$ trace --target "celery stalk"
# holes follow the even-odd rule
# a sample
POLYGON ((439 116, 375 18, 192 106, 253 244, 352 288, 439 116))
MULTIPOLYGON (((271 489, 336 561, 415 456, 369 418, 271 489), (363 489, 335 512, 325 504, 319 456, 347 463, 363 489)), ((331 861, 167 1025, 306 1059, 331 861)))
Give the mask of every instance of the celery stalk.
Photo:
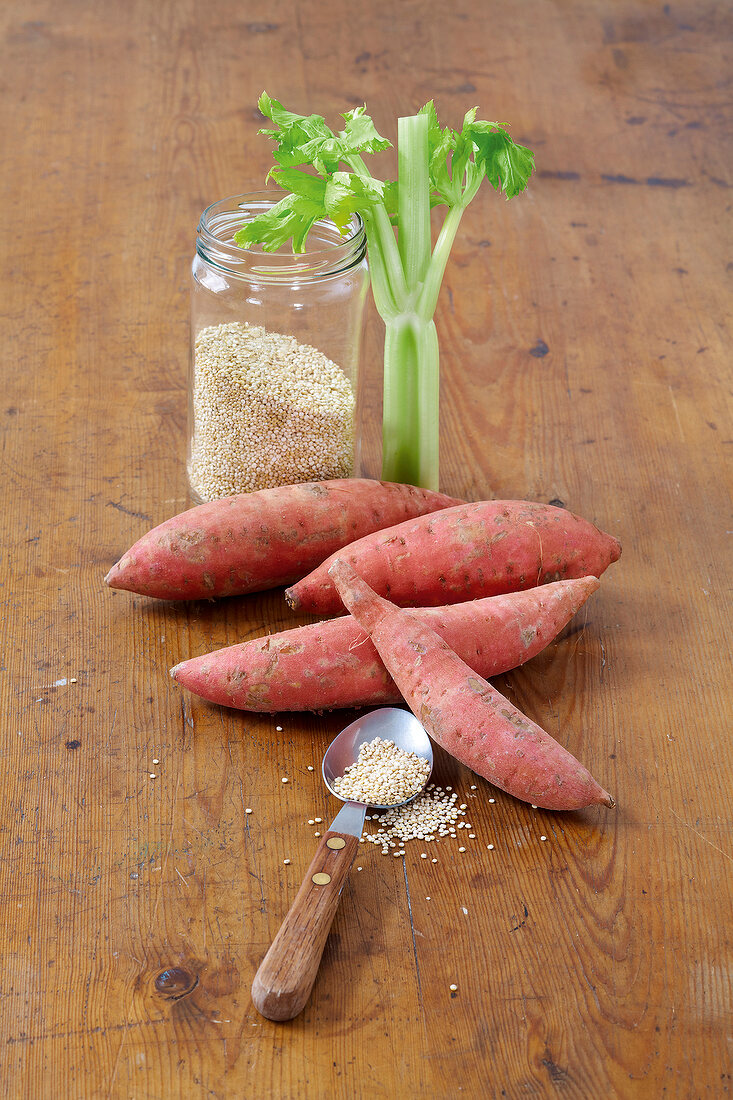
POLYGON ((436 328, 432 318, 419 315, 408 303, 417 301, 431 261, 431 234, 428 144, 428 119, 425 114, 398 119, 398 245, 406 287, 404 307, 395 317, 385 317, 382 473, 383 480, 402 482, 438 490, 439 481, 439 352, 436 328))
POLYGON ((319 115, 297 115, 263 92, 258 103, 261 111, 276 127, 260 131, 277 142, 276 165, 269 174, 289 193, 271 210, 247 223, 234 237, 243 248, 259 242, 265 250, 276 250, 289 238, 302 252, 311 224, 328 215, 345 235, 354 212, 360 213, 365 225, 374 303, 385 324, 382 478, 437 489, 439 481, 439 347, 434 315, 449 254, 463 213, 485 179, 509 199, 525 189, 535 161, 531 151, 513 142, 502 125, 477 120, 475 108, 466 113, 461 130, 441 129, 432 101, 416 115, 398 118, 398 179, 396 184, 374 179, 364 163, 363 154, 383 151, 391 144, 378 134, 363 106, 344 113, 345 128, 336 135, 319 115), (431 207, 444 204, 448 210, 433 249, 431 233, 431 207), (301 170, 302 164, 314 168, 316 175, 301 170))
POLYGON ((426 321, 413 314, 404 313, 386 323, 384 351, 382 479, 437 489, 439 481, 439 351, 436 327, 432 319, 426 321))

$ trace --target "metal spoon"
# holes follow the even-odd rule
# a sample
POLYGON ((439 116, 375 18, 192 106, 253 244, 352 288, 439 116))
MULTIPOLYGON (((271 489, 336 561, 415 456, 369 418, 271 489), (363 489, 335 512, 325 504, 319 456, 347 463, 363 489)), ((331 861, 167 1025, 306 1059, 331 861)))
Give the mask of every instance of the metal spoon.
MULTIPOLYGON (((338 906, 340 894, 354 859, 362 833, 367 805, 342 799, 345 803, 322 838, 299 891, 292 905, 256 974, 252 986, 253 1004, 262 1015, 274 1022, 293 1019, 305 1007, 315 980, 329 931, 338 906)), ((337 797, 333 784, 358 757, 360 746, 378 736, 391 740, 400 748, 429 760, 430 770, 422 788, 398 806, 405 805, 419 796, 429 780, 433 762, 432 745, 423 727, 409 711, 391 707, 372 711, 361 716, 342 731, 330 745, 323 759, 322 774, 327 787, 337 797)), ((397 807, 377 806, 378 810, 397 807)))

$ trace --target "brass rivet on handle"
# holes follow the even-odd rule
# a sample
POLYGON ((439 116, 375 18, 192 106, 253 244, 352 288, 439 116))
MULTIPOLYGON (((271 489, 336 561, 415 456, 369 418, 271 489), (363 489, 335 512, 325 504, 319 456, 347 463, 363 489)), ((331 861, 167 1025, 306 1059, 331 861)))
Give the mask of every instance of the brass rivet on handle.
POLYGON ((312 877, 312 881, 316 884, 321 885, 325 885, 331 881, 331 877, 328 873, 322 872, 317 872, 312 877))
POLYGON ((345 847, 345 839, 338 837, 332 837, 327 840, 327 847, 337 850, 345 847))

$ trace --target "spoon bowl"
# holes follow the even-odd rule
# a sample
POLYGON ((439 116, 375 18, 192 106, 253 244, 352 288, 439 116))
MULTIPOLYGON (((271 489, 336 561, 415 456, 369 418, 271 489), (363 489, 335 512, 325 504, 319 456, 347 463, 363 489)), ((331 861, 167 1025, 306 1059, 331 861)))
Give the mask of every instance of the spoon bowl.
POLYGON ((369 803, 376 809, 385 810, 397 808, 415 800, 424 790, 430 779, 433 765, 433 750, 429 737, 415 716, 409 711, 395 707, 385 707, 362 715, 337 735, 325 753, 322 764, 322 773, 325 784, 331 793, 342 801, 349 803, 334 787, 335 781, 344 775, 347 768, 356 763, 362 745, 373 740, 378 736, 385 740, 391 740, 399 748, 406 752, 411 752, 429 761, 429 772, 422 787, 409 798, 399 803, 388 805, 369 803))

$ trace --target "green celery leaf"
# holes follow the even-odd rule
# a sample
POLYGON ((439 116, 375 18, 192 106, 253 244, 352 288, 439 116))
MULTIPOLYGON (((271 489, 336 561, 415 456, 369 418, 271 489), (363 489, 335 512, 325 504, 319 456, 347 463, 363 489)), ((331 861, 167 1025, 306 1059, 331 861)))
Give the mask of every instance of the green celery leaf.
POLYGON ((259 101, 259 109, 267 117, 271 118, 278 128, 274 130, 264 129, 259 132, 279 142, 273 158, 282 166, 290 167, 313 162, 311 151, 320 149, 323 145, 336 140, 334 134, 326 124, 322 116, 314 114, 306 116, 286 110, 280 102, 271 98, 263 91, 259 101))
POLYGON ((363 153, 373 153, 388 148, 390 144, 378 134, 370 117, 363 113, 363 107, 344 115, 347 127, 336 136, 326 138, 317 137, 301 146, 301 153, 322 174, 329 175, 337 171, 339 164, 363 153))
POLYGON ((263 92, 258 103, 261 113, 275 122, 278 129, 273 131, 267 130, 262 132, 280 139, 293 132, 304 140, 308 140, 318 137, 328 137, 334 135, 321 115, 314 114, 306 116, 288 110, 278 101, 269 97, 266 92, 263 92))
POLYGON ((335 135, 328 137, 317 137, 302 144, 299 148, 298 152, 301 157, 300 163, 310 163, 321 175, 328 175, 336 171, 343 157, 341 140, 335 135))
POLYGON ((234 235, 235 243, 245 249, 260 243, 265 252, 274 252, 292 239, 292 252, 304 252, 307 236, 314 222, 326 215, 323 204, 304 195, 288 194, 268 211, 259 215, 241 227, 234 235))
POLYGON ((470 125, 475 121, 476 115, 478 108, 476 107, 471 108, 465 113, 462 128, 462 132, 465 132, 470 125))
POLYGON ((326 187, 326 181, 315 175, 295 168, 274 167, 268 175, 284 190, 289 191, 323 206, 326 187))
POLYGON ((323 117, 315 114, 306 116, 289 111, 278 101, 273 99, 263 92, 259 101, 260 111, 277 125, 278 129, 267 129, 259 131, 279 143, 273 157, 282 167, 293 167, 303 164, 311 164, 320 174, 327 176, 338 170, 339 164, 348 158, 364 152, 371 153, 381 151, 391 144, 379 135, 371 119, 365 112, 365 107, 359 107, 342 115, 346 122, 344 130, 337 135, 327 126, 323 117))
POLYGON ((363 106, 347 112, 341 116, 346 120, 346 125, 340 136, 343 142, 343 147, 355 155, 362 152, 373 153, 383 151, 391 147, 391 143, 378 133, 370 116, 365 113, 366 108, 363 106))
POLYGON ((324 206, 327 213, 337 226, 342 236, 346 234, 352 217, 357 209, 357 200, 350 185, 350 173, 336 172, 327 182, 325 186, 324 206))
POLYGON ((385 181, 382 196, 382 200, 389 216, 396 217, 398 210, 398 181, 385 181))
POLYGON ((481 177, 486 176, 493 187, 510 198, 524 190, 534 165, 534 154, 528 149, 513 142, 505 128, 495 123, 476 120, 477 108, 473 107, 465 112, 461 132, 440 127, 433 101, 429 101, 419 112, 429 117, 429 141, 431 206, 445 204, 449 206, 459 205, 466 191, 471 192, 481 177))
POLYGON ((453 205, 459 200, 462 193, 462 172, 458 176, 452 169, 452 162, 455 158, 456 143, 461 136, 448 127, 441 129, 434 104, 431 99, 418 113, 428 115, 428 141, 429 171, 431 194, 431 208, 442 204, 453 205))
POLYGON ((429 101, 418 113, 428 115, 428 146, 431 169, 436 169, 445 164, 446 159, 455 145, 456 134, 448 127, 441 129, 433 101, 429 101))
POLYGON ((465 133, 455 133, 455 144, 451 156, 451 177, 453 184, 453 194, 459 196, 454 199, 456 203, 460 202, 460 197, 470 182, 473 175, 473 165, 472 160, 475 149, 473 141, 465 133))
POLYGON ((525 189, 534 166, 534 153, 527 147, 514 143, 505 128, 493 123, 472 120, 466 127, 466 132, 475 146, 475 153, 474 157, 477 167, 482 170, 493 187, 499 192, 503 191, 507 199, 514 197, 525 189))
POLYGON ((354 212, 364 214, 370 211, 379 203, 384 204, 390 216, 397 211, 396 183, 384 182, 368 176, 362 176, 355 173, 337 172, 328 180, 324 202, 327 213, 338 226, 343 235, 354 212))

